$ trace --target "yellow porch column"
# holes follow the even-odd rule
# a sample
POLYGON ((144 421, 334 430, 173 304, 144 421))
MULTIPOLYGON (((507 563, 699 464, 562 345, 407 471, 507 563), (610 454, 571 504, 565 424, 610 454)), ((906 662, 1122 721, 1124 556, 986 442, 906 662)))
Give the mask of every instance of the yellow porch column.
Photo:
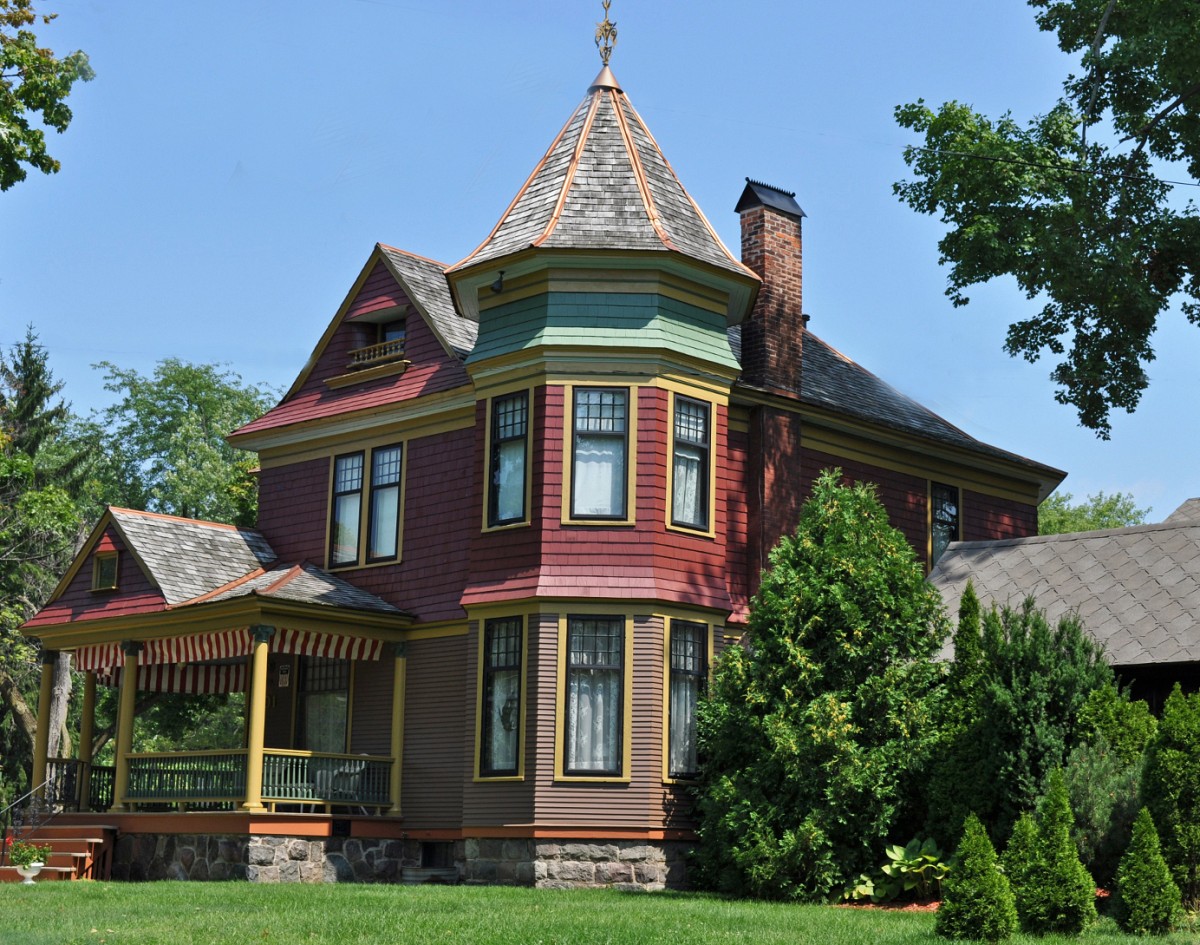
POLYGON ((52 699, 53 677, 56 662, 59 654, 55 651, 43 649, 36 737, 35 742, 32 778, 36 798, 44 798, 44 790, 42 786, 46 779, 49 733, 50 706, 52 699))
POLYGON ((92 754, 92 745, 94 738, 96 686, 96 677, 94 671, 86 671, 77 756, 79 763, 78 794, 79 810, 83 811, 90 810, 90 785, 93 759, 92 754))
POLYGON ((402 642, 394 644, 392 648, 394 660, 394 679, 391 724, 391 748, 392 762, 391 785, 391 805, 389 813, 398 817, 401 813, 401 796, 405 719, 407 644, 402 642))
POLYGON ((128 790, 129 782, 129 755, 132 751, 133 729, 136 704, 138 657, 144 644, 133 641, 123 641, 121 645, 124 657, 119 689, 114 783, 112 811, 120 811, 125 809, 123 800, 128 790))
POLYGON ((251 628, 253 642, 247 734, 247 754, 246 793, 242 808, 249 811, 264 811, 262 801, 263 747, 265 732, 265 721, 269 641, 275 632, 272 626, 256 626, 251 628))

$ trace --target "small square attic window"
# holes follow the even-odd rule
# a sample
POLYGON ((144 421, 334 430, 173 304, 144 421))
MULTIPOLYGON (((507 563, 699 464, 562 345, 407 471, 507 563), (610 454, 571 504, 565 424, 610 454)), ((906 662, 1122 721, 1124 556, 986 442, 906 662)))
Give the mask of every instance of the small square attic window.
POLYGON ((94 555, 93 560, 92 585, 91 590, 96 591, 105 591, 118 589, 118 554, 115 550, 111 552, 100 552, 94 555))

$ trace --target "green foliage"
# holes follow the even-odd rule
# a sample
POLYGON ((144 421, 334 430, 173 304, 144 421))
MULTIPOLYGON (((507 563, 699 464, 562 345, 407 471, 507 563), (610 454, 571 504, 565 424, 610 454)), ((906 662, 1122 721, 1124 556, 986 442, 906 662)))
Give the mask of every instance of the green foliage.
POLYGON ((999 869, 995 850, 980 821, 972 814, 967 817, 963 836, 957 852, 957 865, 945 881, 943 899, 936 917, 936 933, 944 938, 980 940, 991 942, 1007 939, 1016 931, 1017 919, 1013 893, 1007 878, 999 869))
POLYGON ((1180 892, 1162 855, 1159 838, 1149 811, 1144 806, 1138 815, 1133 828, 1131 842, 1118 867, 1114 909, 1116 920, 1125 931, 1137 934, 1164 934, 1170 931, 1182 915, 1180 892))
POLYGON ((1045 350, 1062 358, 1050 375, 1058 385, 1056 400, 1076 407, 1081 423, 1108 438, 1110 408, 1134 410, 1148 382, 1145 366, 1154 356, 1150 341, 1158 317, 1179 295, 1188 320, 1200 321, 1200 269, 1194 247, 1200 243, 1200 220, 1191 204, 1180 208, 1168 185, 1156 180, 1154 160, 1185 161, 1193 178, 1200 176, 1200 98, 1194 85, 1200 70, 1200 19, 1190 5, 1171 0, 1143 0, 1110 8, 1106 0, 1031 0, 1040 29, 1055 32, 1064 51, 1080 54, 1081 71, 1064 82, 1064 97, 1024 128, 1007 113, 993 120, 953 100, 933 110, 920 101, 896 107, 896 122, 922 136, 921 146, 906 147, 904 156, 916 179, 895 184, 894 193, 917 212, 939 215, 949 230, 939 243, 940 263, 951 265, 947 293, 955 305, 967 304, 966 288, 1000 276, 1012 276, 1027 297, 1043 303, 1040 312, 1009 327, 1005 350, 1035 362, 1045 350), (1092 44, 1103 18, 1106 23, 1095 51, 1092 44), (1088 137, 1087 127, 1099 123, 1103 130, 1088 137))
POLYGON ((978 667, 952 668, 945 716, 950 719, 932 765, 928 792, 929 814, 926 827, 940 842, 947 843, 972 809, 995 837, 1006 837, 1020 812, 1034 807, 1049 769, 1064 764, 1071 749, 1083 739, 1076 717, 1092 691, 1114 678, 1097 645, 1086 635, 1076 616, 1064 617, 1052 628, 1031 598, 1019 608, 992 609, 984 615, 981 632, 982 653, 978 667))
POLYGON ((1156 733, 1158 724, 1145 701, 1132 699, 1127 691, 1119 690, 1113 681, 1089 693, 1079 713, 1079 724, 1089 738, 1102 738, 1123 763, 1137 764, 1156 733))
POLYGON ((702 842, 695 862, 700 883, 728 893, 774 898, 824 898, 870 866, 889 833, 915 824, 916 792, 938 713, 935 700, 942 670, 928 660, 945 635, 939 595, 925 582, 922 568, 902 534, 888 525, 886 514, 870 486, 840 486, 837 471, 822 473, 803 509, 797 531, 777 545, 752 607, 747 645, 727 648, 716 668, 709 696, 701 706, 701 739, 706 760, 697 801, 702 842))
POLYGON ((1071 806, 1075 818, 1072 834, 1079 856, 1099 887, 1108 887, 1113 880, 1121 854, 1128 844, 1139 803, 1141 776, 1141 757, 1130 763, 1109 747, 1103 736, 1096 736, 1092 741, 1076 746, 1070 753, 1064 770, 1071 806))
POLYGON ((1136 508, 1133 495, 1119 492, 1109 495, 1101 491, 1087 497, 1082 503, 1073 504, 1074 496, 1068 492, 1056 492, 1043 501, 1038 508, 1038 534, 1048 535, 1127 527, 1144 524, 1151 508, 1136 508))
POLYGON ((1074 820, 1062 771, 1057 769, 1050 773, 1047 792, 1039 808, 1038 825, 1038 850, 1033 862, 1014 885, 1018 915, 1023 929, 1036 934, 1052 933, 1078 935, 1096 918, 1095 884, 1080 860, 1070 834, 1074 820))
POLYGON ((1022 813, 1016 822, 1002 859, 1003 870, 1010 883, 1014 894, 1019 898, 1023 891, 1035 881, 1041 860, 1041 840, 1036 820, 1029 811, 1022 813))
POLYGON ((44 131, 34 125, 35 121, 60 133, 65 131, 73 116, 65 102, 75 81, 89 81, 95 76, 85 53, 77 51, 59 59, 48 49, 39 46, 35 34, 28 28, 40 19, 43 26, 48 25, 57 14, 37 14, 31 0, 0 0, 0 129, 0 191, 6 190, 27 177, 26 165, 46 173, 58 172, 60 164, 46 152, 44 131))
POLYGON ((1143 797, 1156 825, 1166 860, 1181 891, 1185 907, 1192 910, 1200 906, 1200 752, 1200 694, 1184 695, 1177 683, 1165 704, 1156 735, 1148 747, 1143 783, 1143 797))
POLYGON ((896 894, 911 892, 919 899, 926 899, 940 891, 942 883, 950 871, 949 865, 942 860, 943 852, 931 838, 914 838, 906 846, 890 845, 884 849, 888 860, 881 868, 884 875, 898 887, 896 894))
POLYGON ((49 845, 39 845, 35 843, 23 841, 17 841, 13 842, 11 837, 6 838, 8 847, 7 856, 8 861, 14 865, 26 868, 36 862, 44 863, 51 853, 53 848, 49 845))
POLYGON ((158 363, 151 377, 104 362, 97 366, 106 370, 105 388, 121 398, 97 417, 93 428, 101 430, 109 463, 103 488, 110 503, 183 516, 243 525, 255 524, 257 497, 252 471, 258 463, 254 455, 228 445, 224 436, 262 414, 272 404, 273 391, 244 383, 238 375, 214 365, 195 365, 169 357, 158 363))

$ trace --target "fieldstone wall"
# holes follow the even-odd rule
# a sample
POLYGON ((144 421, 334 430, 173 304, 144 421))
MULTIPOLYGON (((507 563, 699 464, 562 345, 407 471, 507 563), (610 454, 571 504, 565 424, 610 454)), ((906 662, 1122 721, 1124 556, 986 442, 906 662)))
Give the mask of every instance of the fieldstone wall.
POLYGON ((468 839, 465 843, 465 881, 483 884, 529 885, 547 888, 611 887, 620 889, 655 890, 684 887, 686 883, 686 857, 691 844, 680 842, 613 841, 602 843, 568 840, 468 839))
POLYGON ((420 843, 414 840, 351 838, 311 838, 266 836, 124 834, 117 840, 111 878, 118 880, 245 880, 264 883, 293 882, 318 883, 360 882, 365 883, 400 883, 403 868, 420 866, 420 843))

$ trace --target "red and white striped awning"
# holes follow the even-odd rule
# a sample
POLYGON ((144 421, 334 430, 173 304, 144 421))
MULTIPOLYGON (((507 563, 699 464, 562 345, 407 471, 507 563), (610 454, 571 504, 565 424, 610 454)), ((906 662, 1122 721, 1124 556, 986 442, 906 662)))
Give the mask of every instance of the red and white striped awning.
MULTIPOLYGON (((137 675, 137 690, 145 692, 161 692, 196 694, 215 694, 245 691, 247 682, 247 665, 243 662, 234 664, 192 664, 184 665, 162 664, 138 666, 137 675)), ((117 668, 98 675, 98 680, 102 685, 118 686, 122 670, 117 668)))
MULTIPOLYGON (((140 667, 199 663, 248 657, 253 649, 252 637, 247 628, 237 629, 146 641, 137 659, 140 667)), ((281 628, 270 639, 269 650, 274 653, 354 660, 378 660, 382 655, 383 641, 281 628)), ((80 647, 74 652, 74 668, 79 671, 94 671, 106 675, 125 664, 120 643, 104 643, 80 647)), ((161 691, 189 691, 185 690, 156 690, 161 691)))

